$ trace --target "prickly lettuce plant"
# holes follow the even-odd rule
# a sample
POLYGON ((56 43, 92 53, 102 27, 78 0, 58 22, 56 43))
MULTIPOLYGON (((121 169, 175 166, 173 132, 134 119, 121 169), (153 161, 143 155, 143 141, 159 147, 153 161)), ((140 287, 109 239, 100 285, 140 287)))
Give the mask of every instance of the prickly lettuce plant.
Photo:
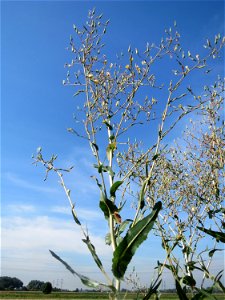
MULTIPOLYGON (((88 16, 88 20, 82 28, 78 28, 74 25, 74 35, 70 37, 70 43, 68 49, 71 53, 71 61, 64 66, 68 69, 63 85, 72 87, 79 106, 75 116, 77 127, 67 129, 78 138, 86 140, 95 159, 93 170, 96 187, 99 191, 99 208, 108 226, 108 232, 106 236, 106 243, 113 249, 112 266, 112 274, 107 273, 87 231, 82 225, 69 189, 64 181, 63 172, 70 172, 72 168, 68 169, 57 167, 55 163, 58 156, 54 155, 49 159, 45 159, 40 147, 35 158, 35 163, 42 163, 46 169, 46 179, 49 172, 54 172, 59 176, 60 182, 68 198, 75 223, 79 226, 84 236, 83 240, 90 252, 96 265, 104 276, 106 282, 99 282, 77 272, 55 253, 50 251, 52 255, 66 267, 74 276, 78 276, 84 285, 94 288, 103 287, 109 289, 111 299, 120 299, 120 289, 121 283, 125 278, 126 271, 137 249, 148 237, 149 232, 153 231, 160 235, 166 249, 165 234, 171 223, 165 217, 165 212, 170 213, 168 194, 169 194, 163 181, 162 192, 159 187, 165 172, 159 173, 164 162, 164 150, 162 142, 185 116, 202 109, 208 100, 203 97, 196 96, 190 86, 186 86, 194 71, 207 72, 207 63, 212 57, 216 58, 224 43, 224 39, 217 35, 215 45, 208 45, 206 55, 202 58, 198 55, 193 56, 189 51, 184 51, 181 46, 180 36, 175 27, 166 31, 164 36, 158 44, 147 44, 145 49, 141 51, 135 48, 128 47, 127 55, 117 55, 117 62, 111 62, 104 53, 104 36, 107 31, 108 21, 104 21, 102 15, 96 15, 95 10, 90 10, 88 16), (162 82, 156 69, 162 68, 164 60, 171 63, 171 81, 162 82), (137 128, 147 133, 147 143, 141 146, 140 139, 132 136, 138 133, 137 128), (130 204, 130 198, 134 199, 134 210, 130 217, 124 219, 124 213, 130 204), (195 100, 190 104, 187 100, 191 97, 195 100)), ((167 266, 165 261, 157 278, 153 280, 146 294, 143 299, 149 299, 152 295, 157 293, 163 268, 167 266)), ((166 252, 169 259, 174 246, 169 245, 170 249, 166 252)), ((180 243, 178 237, 173 243, 180 243)))

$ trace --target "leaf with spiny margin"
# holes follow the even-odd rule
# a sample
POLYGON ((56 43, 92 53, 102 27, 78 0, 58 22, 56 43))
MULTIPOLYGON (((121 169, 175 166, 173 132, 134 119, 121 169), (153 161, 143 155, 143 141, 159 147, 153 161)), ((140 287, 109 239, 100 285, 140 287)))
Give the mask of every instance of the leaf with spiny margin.
POLYGON ((80 278, 81 282, 85 285, 89 287, 96 288, 98 288, 102 286, 107 287, 114 291, 115 291, 115 288, 113 286, 109 286, 105 284, 99 282, 91 279, 85 276, 78 273, 71 268, 67 263, 51 250, 49 250, 52 256, 62 263, 73 275, 75 275, 80 278))
POLYGON ((127 267, 131 260, 137 249, 147 237, 149 232, 153 227, 155 221, 158 215, 158 214, 162 207, 162 204, 159 200, 155 205, 151 214, 150 214, 141 220, 137 222, 134 226, 129 229, 126 234, 121 243, 118 245, 113 254, 113 260, 112 269, 113 273, 116 278, 121 279, 124 275, 126 271, 127 267))
POLYGON ((221 232, 214 231, 209 229, 207 229, 203 227, 199 227, 197 226, 198 229, 208 234, 209 235, 210 235, 215 238, 216 238, 216 240, 221 242, 224 243, 225 243, 225 233, 221 232))

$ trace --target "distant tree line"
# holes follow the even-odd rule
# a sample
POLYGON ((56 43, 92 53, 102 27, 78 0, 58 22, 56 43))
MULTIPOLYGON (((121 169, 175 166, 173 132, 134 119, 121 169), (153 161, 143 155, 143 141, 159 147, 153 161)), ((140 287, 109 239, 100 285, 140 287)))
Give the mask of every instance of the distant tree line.
POLYGON ((24 290, 37 291, 41 291, 46 294, 48 294, 52 292, 52 285, 50 282, 46 282, 37 280, 32 280, 29 282, 27 286, 24 286, 22 281, 19 279, 15 277, 2 276, 1 278, 0 276, 0 290, 24 290))

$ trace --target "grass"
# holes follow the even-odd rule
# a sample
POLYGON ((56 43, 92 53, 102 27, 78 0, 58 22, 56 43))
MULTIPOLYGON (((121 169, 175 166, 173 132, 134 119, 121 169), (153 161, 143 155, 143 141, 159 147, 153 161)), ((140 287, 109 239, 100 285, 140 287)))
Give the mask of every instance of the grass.
MULTIPOLYGON (((26 299, 24 300, 33 299, 40 299, 44 300, 51 299, 66 299, 64 300, 71 299, 77 300, 90 299, 109 299, 108 294, 106 293, 97 293, 91 292, 87 293, 63 292, 51 292, 53 293, 47 295, 42 293, 43 292, 33 292, 25 291, 27 292, 5 291, 1 291, 0 294, 0 299, 19 299, 21 300, 26 299)), ((162 294, 161 298, 159 299, 170 300, 178 300, 178 298, 176 294, 162 294)), ((136 299, 135 294, 129 293, 128 292, 126 299, 127 300, 132 300, 136 299)), ((216 296, 217 300, 224 299, 224 294, 217 294, 216 296)))

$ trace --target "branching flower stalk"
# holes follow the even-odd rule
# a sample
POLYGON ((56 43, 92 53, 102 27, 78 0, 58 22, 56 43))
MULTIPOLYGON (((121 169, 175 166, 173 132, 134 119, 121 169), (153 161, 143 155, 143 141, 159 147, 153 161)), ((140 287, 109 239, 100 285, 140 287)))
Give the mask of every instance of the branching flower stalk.
MULTIPOLYGON (((147 293, 143 299, 147 300, 158 291, 163 270, 168 267, 173 274, 180 299, 186 300, 182 285, 186 284, 194 288, 194 281, 192 271, 195 267, 192 262, 194 251, 202 237, 201 230, 195 226, 207 221, 208 211, 216 209, 209 198, 203 206, 200 197, 205 198, 204 184, 207 180, 198 168, 180 163, 177 157, 170 153, 162 143, 183 118, 196 112, 206 112, 209 99, 203 95, 196 95, 190 85, 184 87, 195 71, 204 72, 211 58, 216 59, 225 43, 225 39, 217 35, 213 44, 207 40, 206 50, 207 54, 201 58, 199 54, 194 55, 182 49, 179 32, 169 29, 158 45, 147 43, 144 53, 136 49, 128 48, 128 57, 118 56, 118 62, 110 63, 103 51, 104 45, 102 41, 107 29, 108 21, 104 22, 101 15, 97 16, 94 10, 90 10, 88 20, 83 28, 79 29, 74 25, 76 40, 71 35, 69 49, 72 54, 72 61, 64 66, 68 69, 66 80, 62 83, 76 89, 75 95, 81 105, 75 118, 79 128, 69 128, 68 131, 88 142, 96 163, 93 168, 97 175, 93 176, 100 191, 99 205, 108 225, 109 232, 106 236, 106 243, 111 246, 113 251, 112 264, 113 280, 106 272, 87 233, 83 228, 76 213, 75 206, 63 178, 63 173, 71 170, 55 168, 56 155, 48 161, 43 158, 40 148, 34 163, 42 163, 46 169, 46 177, 51 170, 58 175, 70 204, 74 221, 79 225, 84 236, 83 241, 87 246, 96 264, 104 276, 106 283, 101 283, 79 274, 51 250, 52 255, 63 264, 73 275, 78 276, 85 285, 96 288, 103 287, 111 291, 110 297, 114 300, 120 300, 120 287, 128 266, 137 249, 147 237, 152 228, 154 233, 161 238, 166 254, 164 261, 158 265, 158 277, 151 284, 147 293), (168 58, 173 61, 177 70, 173 70, 170 81, 164 84, 152 70, 153 64, 160 68, 161 60, 168 58), (148 135, 141 148, 140 140, 133 141, 134 127, 141 126, 146 132, 157 131, 155 139, 148 135), (194 213, 186 206, 190 196, 204 209, 194 219, 194 213), (184 172, 190 169, 194 178, 201 177, 202 182, 199 189, 185 181, 189 178, 184 172), (123 212, 129 204, 131 196, 135 201, 135 212, 127 219, 123 220, 123 212), (180 246, 184 255, 185 265, 183 269, 173 250, 180 246), (182 211, 186 212, 189 223, 183 221, 182 211), (190 232, 189 241, 185 235, 185 224, 190 232), (160 109, 158 114, 156 108, 158 104, 160 109), (73 70, 73 79, 69 70, 73 70), (184 189, 178 187, 179 182, 184 189), (185 274, 181 279, 180 273, 185 274), (193 101, 189 101, 190 96, 193 101)), ((222 85, 218 84, 212 93, 209 88, 205 91, 215 100, 221 95, 219 90, 222 85)), ((214 187, 218 186, 218 174, 213 177, 214 187)), ((220 139, 215 133, 214 147, 219 144, 220 139)), ((222 158, 223 151, 219 148, 221 165, 225 162, 222 158)), ((210 174, 217 174, 214 169, 210 174)), ((218 196, 215 200, 220 203, 218 196)), ((212 127, 216 133, 216 126, 212 127)), ((209 159, 215 160, 215 156, 209 159)), ((197 164, 197 159, 193 161, 197 164)))

